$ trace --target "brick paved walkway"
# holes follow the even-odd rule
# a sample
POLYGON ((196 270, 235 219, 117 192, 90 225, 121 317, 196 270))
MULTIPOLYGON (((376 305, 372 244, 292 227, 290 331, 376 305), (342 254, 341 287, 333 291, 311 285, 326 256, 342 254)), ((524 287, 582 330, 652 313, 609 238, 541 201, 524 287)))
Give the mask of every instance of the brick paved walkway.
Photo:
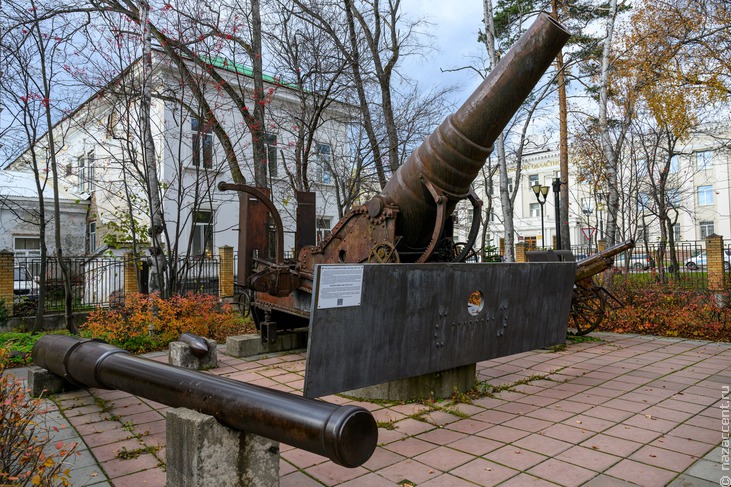
MULTIPOLYGON (((721 454, 723 393, 731 386, 731 344, 597 333, 602 341, 571 344, 563 352, 533 351, 478 364, 478 379, 503 390, 468 403, 445 401, 429 404, 380 405, 333 396, 323 398, 331 402, 359 404, 371 410, 379 423, 379 445, 373 457, 362 467, 346 469, 318 456, 282 444, 281 485, 302 487, 327 485, 374 487, 410 484, 421 487, 582 485, 601 486, 720 485, 724 473, 721 454)), ((57 405, 81 437, 98 464, 83 465, 74 471, 74 485, 112 485, 116 487, 165 486, 165 406, 121 392, 92 389, 57 395, 57 405)), ((303 386, 304 354, 297 353, 252 360, 235 359, 219 353, 219 367, 212 373, 297 394, 303 386)))

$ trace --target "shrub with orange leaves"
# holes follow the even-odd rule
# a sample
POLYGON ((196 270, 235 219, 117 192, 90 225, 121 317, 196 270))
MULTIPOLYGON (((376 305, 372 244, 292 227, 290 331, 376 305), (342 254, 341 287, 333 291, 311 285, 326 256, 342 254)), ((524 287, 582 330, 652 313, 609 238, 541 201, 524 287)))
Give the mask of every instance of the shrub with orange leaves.
POLYGON ((67 467, 67 460, 74 452, 75 442, 68 445, 61 441, 53 442, 53 430, 59 431, 57 427, 47 428, 43 422, 43 418, 46 413, 45 400, 30 398, 21 380, 10 374, 3 374, 8 363, 9 351, 0 348, 0 486, 41 486, 45 487, 69 485, 69 471, 67 467))
POLYGON ((714 292, 676 288, 671 285, 646 284, 641 287, 627 284, 618 286, 614 293, 625 306, 608 312, 598 330, 624 333, 632 333, 731 342, 731 296, 728 291, 714 292))
POLYGON ((252 325, 243 321, 230 305, 220 302, 216 296, 201 294, 178 295, 165 299, 161 298, 157 293, 146 295, 137 293, 125 296, 124 302, 117 306, 109 309, 101 308, 90 313, 85 324, 80 327, 82 335, 93 338, 100 338, 111 344, 136 353, 162 349, 170 342, 175 340, 185 331, 223 342, 228 336, 251 332, 252 325))

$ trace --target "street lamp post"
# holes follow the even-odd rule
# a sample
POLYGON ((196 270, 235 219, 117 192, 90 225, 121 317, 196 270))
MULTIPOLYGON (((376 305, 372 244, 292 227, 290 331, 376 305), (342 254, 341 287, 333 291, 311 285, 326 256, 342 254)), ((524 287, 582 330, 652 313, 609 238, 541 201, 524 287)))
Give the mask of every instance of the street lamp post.
POLYGON ((556 235, 556 245, 558 249, 562 249, 561 239, 560 204, 560 190, 561 182, 560 178, 554 178, 552 184, 554 195, 555 213, 556 235))
POLYGON ((591 227, 591 222, 590 217, 593 211, 592 207, 586 204, 582 209, 583 214, 586 216, 588 230, 589 232, 589 237, 584 235, 588 242, 589 249, 589 253, 592 253, 592 247, 591 234, 592 236, 591 227))
POLYGON ((542 247, 545 248, 544 216, 544 205, 550 188, 547 186, 541 186, 538 182, 532 188, 535 195, 540 205, 541 215, 541 225, 542 247))
POLYGON ((603 192, 599 192, 596 194, 597 198, 597 209, 599 220, 599 235, 600 239, 604 240, 604 233, 603 216, 607 194, 603 192))

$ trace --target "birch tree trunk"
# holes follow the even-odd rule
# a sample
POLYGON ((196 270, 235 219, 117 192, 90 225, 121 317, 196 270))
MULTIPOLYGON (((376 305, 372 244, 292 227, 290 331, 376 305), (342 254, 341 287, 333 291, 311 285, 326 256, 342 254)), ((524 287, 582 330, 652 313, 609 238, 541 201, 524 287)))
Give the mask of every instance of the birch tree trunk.
MULTIPOLYGON (((509 192, 508 183, 508 175, 504 136, 501 132, 495 143, 494 155, 497 159, 499 178, 499 189, 504 230, 504 255, 506 263, 515 261, 514 250, 514 240, 513 201, 509 192)), ((483 4, 485 28, 485 43, 490 63, 492 69, 499 61, 495 47, 495 30, 493 18, 493 9, 491 0, 484 0, 483 4)))
POLYGON ((162 240, 165 225, 162 210, 163 212, 160 196, 160 188, 156 154, 151 124, 152 76, 152 61, 151 32, 149 22, 149 4, 143 1, 140 5, 141 26, 143 39, 142 52, 142 90, 140 104, 140 119, 142 131, 142 158, 146 173, 147 194, 151 221, 150 225, 151 253, 153 260, 153 267, 150 277, 150 291, 159 291, 167 295, 165 274, 166 268, 166 259, 163 251, 162 240))
POLYGON ((607 18, 606 35, 604 40, 601 63, 599 94, 599 127, 602 149, 605 159, 605 167, 608 189, 608 212, 605 233, 605 237, 609 247, 617 242, 617 217, 619 205, 619 200, 617 178, 617 152, 612 143, 608 119, 608 96, 609 86, 610 56, 613 40, 614 28, 617 12, 617 0, 610 0, 609 5, 610 13, 607 18))

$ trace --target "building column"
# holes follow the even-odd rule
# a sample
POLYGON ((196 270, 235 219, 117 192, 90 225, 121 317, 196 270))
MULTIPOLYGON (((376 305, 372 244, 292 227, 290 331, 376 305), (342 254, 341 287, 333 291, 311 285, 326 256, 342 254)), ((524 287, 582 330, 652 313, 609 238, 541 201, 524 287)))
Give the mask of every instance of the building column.
POLYGON ((708 289, 712 291, 719 291, 724 289, 724 277, 723 238, 715 233, 705 238, 706 247, 707 265, 708 289))
POLYGON ((4 305, 7 310, 8 316, 12 316, 13 312, 14 282, 14 253, 8 250, 2 250, 0 253, 0 300, 4 300, 4 305))
POLYGON ((124 292, 125 296, 139 292, 136 268, 136 259, 132 253, 126 253, 124 257, 124 292))
POLYGON ((515 244, 515 258, 516 262, 527 262, 526 253, 525 242, 519 242, 515 244))
POLYGON ((234 295, 234 268, 233 247, 229 246, 224 246, 218 248, 219 260, 219 298, 230 297, 234 295))

